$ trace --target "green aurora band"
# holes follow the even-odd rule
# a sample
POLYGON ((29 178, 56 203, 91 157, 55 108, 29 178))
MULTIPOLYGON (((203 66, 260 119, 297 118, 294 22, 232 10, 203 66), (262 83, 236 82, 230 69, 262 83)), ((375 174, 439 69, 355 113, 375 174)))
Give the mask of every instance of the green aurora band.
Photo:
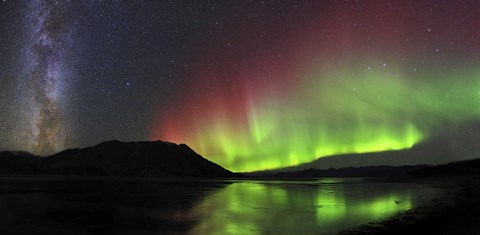
POLYGON ((217 116, 207 124, 197 125, 193 136, 181 138, 193 147, 196 151, 228 169, 239 172, 273 169, 309 162, 321 157, 341 154, 375 152, 379 151, 407 149, 427 138, 446 125, 455 125, 480 116, 480 72, 470 69, 451 70, 447 73, 438 70, 412 71, 406 72, 400 68, 385 67, 380 65, 375 69, 366 67, 347 69, 337 68, 330 66, 318 66, 301 77, 303 81, 290 95, 281 100, 276 96, 265 95, 258 101, 249 103, 246 127, 236 123, 226 114, 217 116))

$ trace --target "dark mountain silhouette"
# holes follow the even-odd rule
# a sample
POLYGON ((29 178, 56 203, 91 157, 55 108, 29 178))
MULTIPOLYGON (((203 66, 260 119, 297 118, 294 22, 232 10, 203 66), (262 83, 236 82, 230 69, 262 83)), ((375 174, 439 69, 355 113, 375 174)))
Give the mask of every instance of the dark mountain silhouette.
MULTIPOLYGON (((379 166, 357 167, 337 168, 321 169, 312 169, 312 168, 304 170, 292 172, 281 172, 273 174, 268 177, 277 178, 307 178, 330 177, 396 177, 407 176, 410 172, 415 171, 422 169, 428 168, 428 165, 416 165, 412 166, 379 166)), ((265 174, 264 177, 267 177, 265 174)))
POLYGON ((480 159, 476 158, 478 159, 474 159, 459 161, 451 162, 446 164, 442 164, 426 168, 421 169, 411 172, 411 175, 416 176, 480 176, 480 159))
POLYGON ((99 144, 95 146, 82 149, 68 149, 59 153, 44 158, 39 157, 23 152, 0 152, 0 173, 5 174, 35 174, 58 175, 77 175, 100 176, 141 176, 164 177, 172 176, 191 177, 232 177, 237 175, 204 158, 195 152, 185 144, 177 144, 159 141, 151 142, 123 142, 115 140, 99 144))
POLYGON ((40 157, 34 155, 27 152, 15 151, 2 151, 0 154, 0 173, 7 174, 28 174, 36 170, 41 159, 40 157))

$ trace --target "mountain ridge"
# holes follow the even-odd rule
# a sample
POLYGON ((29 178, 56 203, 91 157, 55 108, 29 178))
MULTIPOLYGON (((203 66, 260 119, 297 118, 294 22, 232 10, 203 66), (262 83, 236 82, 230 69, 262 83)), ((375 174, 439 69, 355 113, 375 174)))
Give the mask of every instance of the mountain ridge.
POLYGON ((163 177, 234 177, 238 175, 204 158, 185 144, 178 144, 161 141, 150 141, 124 142, 117 140, 110 140, 90 147, 66 149, 62 151, 46 157, 41 157, 25 152, 21 152, 22 154, 10 151, 0 153, 0 174, 34 174, 67 175, 110 176, 140 176, 163 177))
POLYGON ((297 171, 280 172, 269 175, 265 175, 262 177, 275 178, 309 178, 332 177, 399 177, 410 176, 412 172, 420 171, 427 168, 432 167, 429 165, 409 165, 397 166, 379 165, 377 166, 349 167, 339 168, 317 169, 311 168, 303 170, 297 171))

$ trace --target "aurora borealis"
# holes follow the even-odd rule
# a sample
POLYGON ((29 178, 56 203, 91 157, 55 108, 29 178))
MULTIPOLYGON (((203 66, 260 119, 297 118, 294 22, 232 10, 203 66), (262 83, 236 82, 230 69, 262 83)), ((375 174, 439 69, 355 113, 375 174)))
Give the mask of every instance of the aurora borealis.
POLYGON ((199 82, 187 88, 192 95, 186 98, 187 107, 182 108, 174 107, 172 117, 162 121, 154 136, 189 143, 202 154, 230 169, 237 171, 263 170, 289 166, 312 161, 319 157, 350 153, 361 153, 409 148, 432 135, 438 134, 442 127, 457 124, 479 117, 480 74, 474 63, 478 62, 465 45, 474 45, 472 32, 466 31, 468 26, 461 21, 474 22, 474 13, 454 4, 433 4, 406 2, 396 3, 380 1, 364 1, 354 2, 348 1, 327 6, 329 11, 320 13, 314 10, 301 17, 293 17, 286 24, 248 22, 250 31, 244 35, 234 34, 234 44, 243 49, 234 51, 214 48, 201 57, 201 64, 193 74, 199 82), (254 36, 263 32, 267 27, 271 33, 262 39, 254 36), (429 9, 430 14, 418 9, 429 9), (450 12, 461 13, 462 17, 450 12))
POLYGON ((65 148, 90 146, 109 139, 132 140, 162 140, 186 144, 203 156, 232 171, 250 171, 280 168, 309 162, 324 156, 406 149, 438 135, 447 135, 453 129, 466 123, 480 121, 480 34, 479 2, 471 1, 386 1, 374 0, 344 1, 116 1, 96 2, 8 1, 0 2, 0 35, 1 43, 0 80, 4 84, 0 89, 0 149, 17 149, 47 155, 65 148))

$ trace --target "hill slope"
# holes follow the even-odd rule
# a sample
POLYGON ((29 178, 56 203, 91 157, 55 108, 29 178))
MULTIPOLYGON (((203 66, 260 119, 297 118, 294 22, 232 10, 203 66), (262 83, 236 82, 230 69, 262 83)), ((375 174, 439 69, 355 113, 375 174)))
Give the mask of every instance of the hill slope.
POLYGON ((159 141, 151 142, 123 142, 114 140, 99 144, 95 146, 82 149, 68 149, 59 153, 43 158, 33 156, 26 153, 19 155, 12 152, 4 152, 0 153, 0 173, 5 174, 35 174, 58 175, 78 175, 101 176, 149 176, 160 177, 175 176, 198 177, 233 177, 235 174, 208 160, 199 155, 185 144, 177 144, 159 141))
POLYGON ((396 177, 407 176, 410 172, 415 171, 421 170, 430 167, 427 165, 415 165, 413 166, 407 165, 405 166, 376 166, 354 167, 341 168, 337 169, 335 168, 323 169, 312 169, 312 168, 304 170, 292 172, 280 172, 269 176, 265 175, 265 177, 280 178, 308 178, 331 177, 396 177))

